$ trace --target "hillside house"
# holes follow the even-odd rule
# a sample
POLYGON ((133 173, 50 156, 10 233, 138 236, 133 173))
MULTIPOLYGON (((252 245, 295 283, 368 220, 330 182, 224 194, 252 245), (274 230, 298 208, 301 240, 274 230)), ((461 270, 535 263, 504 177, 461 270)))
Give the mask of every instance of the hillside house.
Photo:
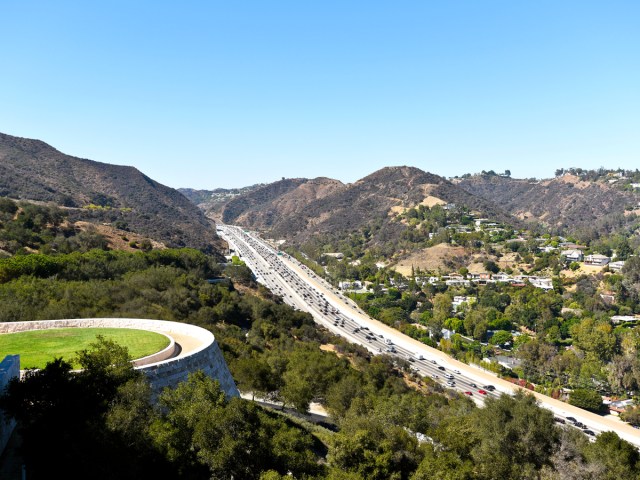
POLYGON ((627 399, 625 400, 620 400, 610 401, 608 404, 605 400, 605 405, 608 405, 610 411, 617 413, 621 413, 625 412, 627 408, 632 407, 635 403, 633 399, 627 399))
POLYGON ((609 267, 610 271, 615 272, 620 272, 624 266, 625 262, 626 261, 615 261, 609 263, 609 267))
POLYGON ((587 255, 584 259, 584 264, 594 266, 605 266, 610 262, 610 258, 604 255, 598 254, 587 255))
POLYGON ((498 282, 508 282, 513 279, 512 278, 511 276, 504 272, 497 272, 499 273, 492 275, 492 279, 498 282))
POLYGON ((451 278, 447 280, 446 279, 445 284, 448 286, 470 286, 471 282, 468 280, 461 278, 451 278))
POLYGON ((582 261, 584 257, 582 251, 575 249, 567 249, 569 250, 565 250, 561 251, 561 256, 565 258, 567 262, 580 262, 582 261))
POLYGON ((358 281, 343 281, 338 283, 338 285, 341 290, 359 290, 363 288, 362 282, 358 281))
POLYGON ((454 296, 452 303, 453 312, 457 312, 459 307, 463 305, 464 304, 471 304, 476 302, 477 298, 476 297, 464 296, 454 296))
POLYGON ((531 284, 532 285, 537 288, 540 288, 544 290, 553 290, 552 280, 551 278, 539 277, 535 277, 533 276, 528 279, 531 284))
POLYGON ((631 315, 615 315, 611 317, 611 319, 612 323, 617 324, 624 323, 633 322, 638 320, 638 317, 631 315))

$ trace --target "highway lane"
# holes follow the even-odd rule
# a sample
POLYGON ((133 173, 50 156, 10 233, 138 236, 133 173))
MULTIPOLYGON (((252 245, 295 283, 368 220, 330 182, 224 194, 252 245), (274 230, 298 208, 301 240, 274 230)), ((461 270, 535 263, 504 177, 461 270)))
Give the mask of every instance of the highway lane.
MULTIPOLYGON (((375 354, 385 353, 409 361, 419 375, 431 377, 446 385, 445 375, 451 375, 455 384, 446 386, 461 392, 471 392, 476 403, 481 404, 485 396, 478 391, 483 390, 489 396, 496 396, 502 393, 513 394, 520 388, 478 367, 460 362, 435 349, 431 348, 368 316, 353 302, 302 264, 284 253, 279 252, 255 235, 244 232, 241 228, 225 225, 218 225, 220 234, 242 258, 260 282, 295 308, 311 313, 315 321, 337 334, 341 335, 351 342, 360 344, 375 354), (484 386, 495 387, 493 392, 484 386)), ((558 419, 574 418, 596 433, 612 429, 626 440, 640 447, 640 431, 618 420, 600 416, 537 393, 537 398, 541 405, 552 410, 558 419)))
MULTIPOLYGON (((485 384, 478 385, 474 380, 462 375, 460 371, 440 362, 434 357, 428 357, 424 351, 415 350, 395 342, 379 331, 374 331, 359 318, 363 314, 351 300, 332 290, 330 285, 322 280, 324 292, 308 283, 284 263, 284 254, 281 256, 269 246, 241 232, 232 230, 227 227, 220 232, 255 274, 257 280, 276 294, 281 295, 285 302, 301 310, 310 312, 315 320, 333 332, 363 346, 374 354, 386 354, 409 362, 412 370, 423 377, 429 377, 449 387, 462 392, 469 392, 477 402, 481 402, 484 396, 497 396, 498 392, 491 392, 491 386, 484 388, 485 384), (337 298, 327 298, 328 294, 337 298)), ((307 270, 306 275, 318 278, 315 274, 307 270)))

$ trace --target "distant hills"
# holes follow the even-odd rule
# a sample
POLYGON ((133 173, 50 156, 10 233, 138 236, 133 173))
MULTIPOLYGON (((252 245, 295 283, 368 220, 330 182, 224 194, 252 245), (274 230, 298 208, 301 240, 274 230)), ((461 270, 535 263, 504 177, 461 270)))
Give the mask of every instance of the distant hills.
POLYGON ((133 167, 112 165, 66 155, 42 141, 16 137, 0 133, 0 196, 39 202, 50 202, 69 208, 71 219, 115 224, 175 247, 189 246, 215 252, 223 245, 216 234, 213 223, 182 194, 149 178, 133 167))
POLYGON ((207 190, 188 188, 179 188, 178 191, 203 210, 208 217, 217 221, 221 220, 218 215, 220 208, 234 198, 241 195, 247 194, 264 186, 266 184, 257 184, 255 185, 239 188, 230 188, 232 189, 219 188, 212 190, 207 190))
MULTIPOLYGON (((291 239, 296 242, 303 242, 316 235, 341 236, 354 232, 368 230, 380 241, 390 241, 406 227, 395 219, 398 214, 421 203, 429 205, 453 203, 465 206, 501 222, 519 223, 517 219, 511 217, 490 201, 470 193, 442 177, 409 166, 383 168, 351 184, 344 184, 340 181, 327 178, 305 179, 286 179, 252 189, 245 193, 237 195, 225 203, 218 204, 212 213, 226 223, 233 223, 270 231, 274 236, 291 239)), ((211 203, 204 203, 201 208, 211 208, 211 203)))
POLYGON ((638 205, 640 197, 631 186, 631 181, 612 174, 602 175, 595 179, 590 179, 572 174, 564 174, 552 179, 535 180, 517 179, 494 175, 475 175, 457 182, 458 186, 470 193, 496 203, 516 218, 531 222, 538 222, 557 232, 579 232, 589 237, 596 231, 608 233, 625 224, 634 218, 631 214, 638 205))
POLYGON ((300 245, 313 237, 344 238, 355 232, 364 232, 372 237, 371 244, 389 242, 401 236, 407 226, 397 218, 404 210, 418 205, 453 204, 465 207, 476 214, 517 228, 533 223, 557 233, 578 233, 588 238, 601 233, 610 233, 633 222, 640 197, 632 187, 632 180, 620 174, 603 174, 594 178, 566 173, 553 179, 539 180, 516 179, 501 175, 476 175, 451 181, 411 166, 383 168, 351 184, 323 177, 314 179, 297 178, 285 179, 266 185, 254 185, 245 189, 208 191, 205 197, 196 191, 189 198, 197 198, 200 206, 210 217, 221 221, 263 230, 278 238, 285 238, 300 245))

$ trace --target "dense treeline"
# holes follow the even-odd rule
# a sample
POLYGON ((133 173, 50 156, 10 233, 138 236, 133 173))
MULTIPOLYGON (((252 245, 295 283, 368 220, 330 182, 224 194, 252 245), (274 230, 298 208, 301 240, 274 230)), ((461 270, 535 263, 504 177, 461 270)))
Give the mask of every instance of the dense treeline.
POLYGON ((486 408, 477 409, 469 399, 453 394, 443 395, 440 387, 413 375, 408 365, 386 356, 374 356, 316 327, 309 315, 292 309, 254 283, 246 267, 234 264, 223 271, 233 282, 210 284, 205 279, 220 272, 207 256, 189 249, 130 254, 97 251, 57 256, 56 271, 20 270, 25 273, 0 283, 0 314, 5 321, 87 316, 131 316, 186 321, 213 330, 240 389, 283 402, 304 413, 312 400, 325 405, 337 427, 337 433, 300 423, 241 399, 224 399, 217 384, 197 373, 177 389, 165 391, 156 407, 150 402, 148 386, 124 362, 127 353, 107 341, 80 355, 85 373, 72 375, 66 362, 55 361, 42 371, 30 373, 23 382, 13 384, 2 404, 20 420, 30 478, 49 478, 64 473, 67 478, 287 478, 384 479, 634 478, 639 474, 637 451, 613 435, 601 435, 595 444, 589 444, 583 434, 555 426, 551 413, 536 406, 533 398, 524 395, 488 400, 486 408))

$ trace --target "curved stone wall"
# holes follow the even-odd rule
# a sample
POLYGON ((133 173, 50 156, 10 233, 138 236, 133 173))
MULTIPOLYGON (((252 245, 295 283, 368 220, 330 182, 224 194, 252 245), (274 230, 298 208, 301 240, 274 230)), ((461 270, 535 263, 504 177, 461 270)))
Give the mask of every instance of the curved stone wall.
POLYGON ((13 333, 25 331, 58 328, 127 328, 148 330, 164 334, 174 341, 162 351, 143 359, 138 359, 136 363, 145 362, 135 367, 146 374, 155 393, 159 393, 165 387, 174 387, 180 382, 186 380, 189 373, 202 369, 207 375, 219 381, 221 387, 227 396, 239 396, 238 390, 212 333, 200 327, 184 323, 159 320, 120 318, 95 318, 91 319, 71 319, 22 322, 0 322, 0 333, 13 333))

